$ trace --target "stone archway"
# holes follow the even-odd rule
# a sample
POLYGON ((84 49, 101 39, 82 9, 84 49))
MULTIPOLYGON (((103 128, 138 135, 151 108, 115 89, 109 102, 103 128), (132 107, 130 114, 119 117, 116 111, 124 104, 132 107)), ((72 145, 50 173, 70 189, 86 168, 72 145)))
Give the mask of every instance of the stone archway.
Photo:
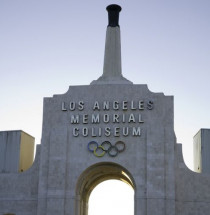
POLYGON ((93 189, 100 183, 106 180, 111 179, 115 179, 120 180, 130 185, 134 190, 135 192, 135 183, 133 178, 129 172, 123 167, 118 164, 109 162, 102 162, 104 163, 99 163, 92 166, 91 166, 82 173, 79 178, 77 185, 76 192, 77 200, 77 204, 76 206, 77 210, 76 215, 88 215, 88 207, 89 197, 93 189))

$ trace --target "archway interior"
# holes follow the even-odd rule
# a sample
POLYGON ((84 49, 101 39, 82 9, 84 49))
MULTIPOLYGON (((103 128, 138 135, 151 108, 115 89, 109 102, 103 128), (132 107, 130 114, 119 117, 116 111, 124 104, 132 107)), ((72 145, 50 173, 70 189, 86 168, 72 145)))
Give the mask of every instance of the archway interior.
POLYGON ((89 200, 89 205, 88 214, 91 215, 108 215, 106 214, 113 215, 119 214, 122 215, 134 215, 134 191, 132 187, 127 184, 121 181, 117 180, 106 180, 95 187, 93 191, 91 192, 89 200))
POLYGON ((114 179, 122 181, 126 183, 132 187, 135 192, 135 183, 130 173, 124 168, 118 164, 114 163, 106 162, 103 163, 99 163, 92 166, 85 170, 78 180, 77 189, 77 200, 77 207, 78 211, 75 215, 88 215, 88 208, 89 198, 92 191, 96 186, 102 182, 107 180, 114 179))

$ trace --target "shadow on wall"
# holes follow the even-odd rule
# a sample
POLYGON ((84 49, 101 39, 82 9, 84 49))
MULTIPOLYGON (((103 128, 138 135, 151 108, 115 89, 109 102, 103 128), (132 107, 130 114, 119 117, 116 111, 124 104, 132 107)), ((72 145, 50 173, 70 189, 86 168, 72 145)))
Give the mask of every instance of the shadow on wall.
POLYGON ((34 161, 35 138, 21 130, 17 130, 15 131, 1 131, 0 134, 0 173, 12 173, 23 172, 29 169, 32 165, 34 161))

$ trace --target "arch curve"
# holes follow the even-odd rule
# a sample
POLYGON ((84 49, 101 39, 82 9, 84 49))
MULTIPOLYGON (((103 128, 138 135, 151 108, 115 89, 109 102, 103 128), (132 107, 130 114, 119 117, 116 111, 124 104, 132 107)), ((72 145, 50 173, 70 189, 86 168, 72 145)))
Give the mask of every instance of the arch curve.
POLYGON ((78 209, 77 213, 75 214, 80 215, 88 215, 88 203, 90 195, 93 189, 100 183, 106 180, 111 179, 115 179, 120 180, 128 184, 135 190, 135 182, 132 176, 129 171, 120 165, 115 163, 109 162, 102 162, 93 165, 87 168, 80 176, 78 180, 76 188, 77 204, 76 208, 78 209))

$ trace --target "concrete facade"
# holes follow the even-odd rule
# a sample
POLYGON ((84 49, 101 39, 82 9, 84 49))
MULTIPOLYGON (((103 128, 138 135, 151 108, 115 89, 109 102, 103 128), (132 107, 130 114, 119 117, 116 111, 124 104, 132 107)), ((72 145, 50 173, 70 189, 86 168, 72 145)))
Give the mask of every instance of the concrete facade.
POLYGON ((35 138, 28 134, 20 130, 15 130, 17 131, 0 131, 0 173, 14 173, 26 171, 28 169, 32 166, 34 158, 35 138))
POLYGON ((193 139, 193 143, 194 165, 194 171, 198 172, 207 173, 209 174, 210 172, 210 129, 200 129, 193 139))
MULTIPOLYGON (((174 111, 173 96, 166 96, 162 93, 154 93, 148 90, 147 85, 135 85, 123 78, 121 72, 109 71, 105 70, 101 78, 86 86, 71 86, 65 94, 44 99, 42 142, 37 147, 35 162, 30 169, 22 173, 0 173, 0 214, 12 213, 18 215, 88 215, 88 200, 91 192, 97 184, 108 179, 116 179, 125 181, 131 185, 135 192, 134 200, 135 208, 134 215, 200 215, 209 214, 210 208, 210 176, 190 171, 184 164, 181 145, 176 143, 176 138, 174 132, 174 111)), ((113 34, 117 39, 115 43, 119 43, 119 26, 113 27, 108 26, 108 32, 110 28, 113 34)), ((117 62, 110 60, 114 67, 122 69, 117 62)), ((110 46, 108 42, 105 49, 105 55, 109 50, 110 46)))

